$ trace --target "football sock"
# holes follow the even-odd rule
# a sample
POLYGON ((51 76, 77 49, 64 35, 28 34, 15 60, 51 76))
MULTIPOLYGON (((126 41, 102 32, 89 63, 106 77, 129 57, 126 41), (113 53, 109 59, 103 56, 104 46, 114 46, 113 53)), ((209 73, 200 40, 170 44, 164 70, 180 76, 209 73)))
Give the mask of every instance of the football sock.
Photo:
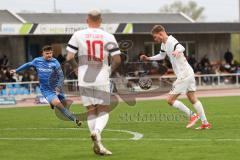
POLYGON ((59 109, 62 114, 70 120, 75 122, 76 120, 76 118, 69 110, 64 107, 58 106, 58 105, 54 107, 57 107, 59 109))
POLYGON ((190 117, 194 114, 188 107, 184 105, 181 101, 175 100, 172 106, 187 114, 188 117, 190 117))
POLYGON ((208 123, 204 110, 201 102, 199 100, 194 104, 193 105, 193 106, 196 110, 199 115, 202 122, 203 123, 205 124, 208 123))
POLYGON ((109 114, 106 112, 100 112, 98 115, 97 119, 96 120, 95 127, 95 131, 98 131, 100 134, 102 131, 105 127, 107 123, 109 118, 109 114))
POLYGON ((94 131, 96 122, 97 116, 93 114, 92 114, 87 117, 87 121, 90 132, 91 133, 94 131))

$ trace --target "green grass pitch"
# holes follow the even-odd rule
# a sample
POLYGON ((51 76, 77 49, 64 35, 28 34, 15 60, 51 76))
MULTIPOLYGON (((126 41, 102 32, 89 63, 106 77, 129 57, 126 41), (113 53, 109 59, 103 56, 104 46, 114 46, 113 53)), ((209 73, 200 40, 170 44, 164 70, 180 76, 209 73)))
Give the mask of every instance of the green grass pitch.
MULTIPOLYGON (((92 152, 90 139, 86 121, 81 128, 71 129, 75 127, 73 123, 64 121, 57 119, 53 111, 46 107, 40 107, 0 109, 0 160, 71 160, 75 159, 86 160, 106 159, 113 160, 172 160, 176 159, 183 160, 211 160, 240 159, 240 154, 239 150, 240 146, 240 97, 218 97, 214 98, 200 98, 205 108, 208 119, 214 127, 210 130, 204 130, 186 129, 187 118, 178 111, 168 106, 164 100, 139 101, 135 107, 129 107, 124 103, 120 103, 118 107, 111 113, 109 123, 107 126, 108 130, 104 131, 103 136, 103 142, 105 146, 113 152, 113 155, 108 157, 99 157, 92 152), (143 134, 143 138, 136 140, 130 140, 134 136, 125 132, 120 132, 116 130, 122 130, 136 132, 143 134)), ((71 108, 75 112, 82 112, 84 108, 76 105, 71 108)), ((182 99, 184 103, 192 107, 186 99, 182 99)))

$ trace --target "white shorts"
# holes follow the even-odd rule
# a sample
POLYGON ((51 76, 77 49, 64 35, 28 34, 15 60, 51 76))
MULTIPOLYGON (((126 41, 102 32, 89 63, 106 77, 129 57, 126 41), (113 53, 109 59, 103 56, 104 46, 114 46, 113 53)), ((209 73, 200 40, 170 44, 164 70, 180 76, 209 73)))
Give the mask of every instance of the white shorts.
POLYGON ((100 86, 88 86, 86 87, 80 86, 80 93, 83 106, 98 105, 110 105, 110 95, 111 97, 110 90, 110 85, 104 85, 100 86))
POLYGON ((178 79, 173 83, 172 88, 169 93, 170 94, 179 94, 186 93, 190 91, 196 91, 196 83, 194 75, 190 75, 192 76, 189 76, 184 79, 178 79))

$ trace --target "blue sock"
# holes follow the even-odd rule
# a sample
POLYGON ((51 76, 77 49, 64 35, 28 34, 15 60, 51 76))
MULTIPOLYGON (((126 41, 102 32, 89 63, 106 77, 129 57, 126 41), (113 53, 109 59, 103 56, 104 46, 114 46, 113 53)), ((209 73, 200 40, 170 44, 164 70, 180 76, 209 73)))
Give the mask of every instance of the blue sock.
POLYGON ((68 109, 60 107, 57 107, 66 117, 72 121, 76 121, 76 118, 68 109))

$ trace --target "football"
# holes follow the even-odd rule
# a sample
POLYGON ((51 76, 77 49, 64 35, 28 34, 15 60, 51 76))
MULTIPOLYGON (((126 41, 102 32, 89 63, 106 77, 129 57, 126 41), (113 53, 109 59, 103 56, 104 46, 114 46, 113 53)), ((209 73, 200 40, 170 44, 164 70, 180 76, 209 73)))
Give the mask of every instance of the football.
POLYGON ((152 81, 151 78, 143 77, 141 78, 140 78, 138 83, 141 89, 146 90, 150 89, 152 85, 152 81))

